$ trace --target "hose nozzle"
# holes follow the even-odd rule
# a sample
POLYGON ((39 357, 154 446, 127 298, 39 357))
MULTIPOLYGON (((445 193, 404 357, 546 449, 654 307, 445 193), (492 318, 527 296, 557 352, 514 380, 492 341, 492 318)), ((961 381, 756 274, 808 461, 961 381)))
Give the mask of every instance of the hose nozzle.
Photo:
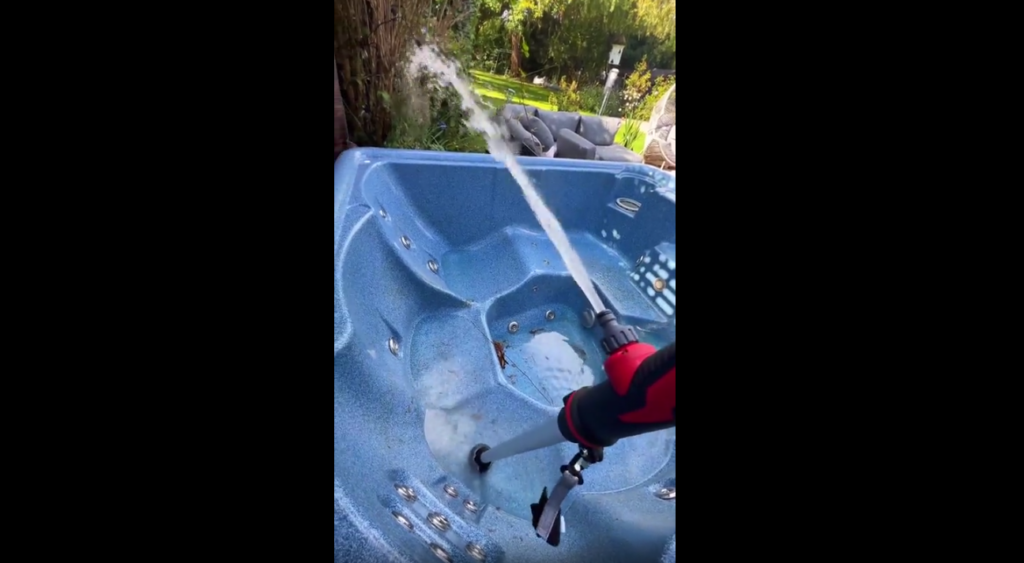
POLYGON ((605 352, 610 355, 620 348, 632 343, 638 342, 638 339, 633 328, 627 325, 620 325, 615 316, 610 310, 606 310, 599 313, 596 318, 597 322, 602 329, 603 333, 601 344, 605 352))

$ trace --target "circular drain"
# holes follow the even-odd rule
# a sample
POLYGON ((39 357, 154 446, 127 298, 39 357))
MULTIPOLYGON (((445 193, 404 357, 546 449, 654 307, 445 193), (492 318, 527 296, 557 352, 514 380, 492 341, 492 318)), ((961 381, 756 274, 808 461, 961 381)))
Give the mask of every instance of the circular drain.
POLYGON ((674 500, 676 496, 676 492, 674 487, 667 487, 669 488, 664 488, 657 492, 656 494, 660 499, 665 500, 674 500))
POLYGON ((507 328, 510 333, 514 333, 518 332, 519 328, 519 323, 515 321, 513 321, 509 323, 507 328))
POLYGON ((458 495, 457 489, 453 486, 447 483, 443 488, 444 492, 449 496, 455 499, 458 495))
POLYGON ((635 213, 640 210, 641 204, 637 201, 629 198, 621 197, 615 200, 616 205, 620 208, 631 213, 635 213))
POLYGON ((408 250, 411 246, 411 240, 406 236, 404 235, 400 237, 400 241, 403 246, 408 250))
MULTIPOLYGON (((484 473, 490 468, 491 464, 483 462, 480 456, 485 452, 491 448, 485 444, 478 444, 472 448, 469 455, 470 466, 479 473, 484 473)), ((467 505, 473 502, 470 500, 466 500, 467 505)))
POLYGON ((472 513, 476 513, 479 509, 478 505, 473 501, 468 499, 463 503, 466 510, 472 513))
POLYGON ((447 563, 451 563, 452 559, 449 553, 441 546, 432 542, 429 547, 436 556, 441 559, 447 563))
POLYGON ((388 340, 388 347, 391 353, 397 356, 399 352, 399 345, 397 340, 393 337, 388 340))
POLYGON ((432 259, 430 259, 427 263, 428 267, 433 273, 437 273, 439 269, 439 267, 436 261, 432 259))
POLYGON ((660 292, 664 290, 666 286, 666 284, 664 280, 660 278, 656 278, 653 283, 653 290, 660 292))

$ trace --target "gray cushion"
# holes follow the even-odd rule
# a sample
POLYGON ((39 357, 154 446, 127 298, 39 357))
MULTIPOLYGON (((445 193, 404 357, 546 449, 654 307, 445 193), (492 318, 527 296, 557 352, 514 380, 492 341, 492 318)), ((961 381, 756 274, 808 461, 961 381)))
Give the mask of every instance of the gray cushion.
POLYGON ((620 119, 608 117, 596 116, 581 116, 580 124, 578 134, 585 139, 597 146, 606 146, 614 144, 615 136, 622 122, 620 119))
POLYGON ((532 134, 539 141, 545 152, 549 150, 555 143, 554 138, 552 133, 543 122, 537 116, 521 115, 518 120, 528 133, 532 134))
POLYGON ((592 160, 596 159, 596 148, 594 144, 584 139, 577 134, 566 129, 561 129, 561 137, 556 145, 556 158, 562 158, 592 160))
POLYGON ((538 109, 532 106, 515 104, 507 104, 501 108, 501 116, 507 120, 516 118, 521 115, 537 115, 538 109))
POLYGON ((596 155, 598 160, 621 162, 633 162, 638 163, 642 162, 642 156, 631 151, 620 145, 613 144, 609 146, 596 146, 596 155))
POLYGON ((580 114, 571 112, 560 112, 554 111, 538 110, 537 115, 552 133, 555 141, 559 141, 559 131, 564 128, 576 133, 580 118, 580 114))
POLYGON ((506 120, 506 124, 513 139, 522 143, 523 147, 522 154, 540 155, 545 151, 538 138, 526 130, 522 124, 516 119, 506 120))

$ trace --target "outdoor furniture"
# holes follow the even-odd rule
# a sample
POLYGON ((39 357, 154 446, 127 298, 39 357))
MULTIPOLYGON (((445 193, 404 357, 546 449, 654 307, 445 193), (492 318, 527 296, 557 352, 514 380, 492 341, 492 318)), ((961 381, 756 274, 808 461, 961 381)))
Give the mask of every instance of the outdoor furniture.
POLYGON ((642 163, 655 166, 663 170, 675 170, 676 164, 674 140, 671 143, 654 138, 647 144, 642 155, 642 163))
POLYGON ((648 131, 642 156, 643 163, 658 167, 664 170, 676 170, 676 138, 675 91, 674 84, 657 104, 652 112, 652 116, 648 124, 648 131))
POLYGON ((547 156, 551 147, 555 149, 552 155, 556 158, 566 158, 641 163, 642 157, 623 146, 615 144, 615 136, 624 121, 617 118, 583 115, 579 113, 541 110, 532 106, 516 104, 506 104, 499 114, 508 128, 513 140, 520 145, 520 154, 527 156, 547 156), (545 147, 546 133, 550 135, 552 145, 545 147), (542 124, 545 131, 538 128, 538 123, 542 124))

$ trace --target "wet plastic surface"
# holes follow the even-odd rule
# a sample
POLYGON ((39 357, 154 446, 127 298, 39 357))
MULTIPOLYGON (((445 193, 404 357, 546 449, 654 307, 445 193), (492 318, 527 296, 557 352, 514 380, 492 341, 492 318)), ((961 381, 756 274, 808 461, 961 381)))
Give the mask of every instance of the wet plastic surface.
MULTIPOLYGON (((675 486, 676 454, 675 428, 631 438, 607 449, 605 461, 586 470, 586 483, 572 492, 565 505, 566 532, 556 549, 533 535, 528 505, 557 480, 559 467, 572 457, 576 446, 568 443, 497 461, 483 477, 470 469, 467 456, 474 443, 497 444, 556 415, 566 392, 604 380, 598 333, 581 322, 589 305, 535 219, 511 175, 487 155, 354 148, 340 156, 335 173, 335 562, 439 561, 438 548, 456 561, 475 562, 470 550, 488 561, 675 561, 675 501, 660 500, 654 492, 675 486), (449 525, 439 528, 428 523, 430 514, 442 514, 449 525), (415 501, 405 500, 396 485, 415 490, 415 501), (454 487, 455 497, 444 491, 445 484, 454 487)), ((659 347, 675 339, 675 177, 644 165, 525 157, 521 161, 547 204, 562 223, 607 306, 623 321, 635 325, 640 339, 659 347)))

